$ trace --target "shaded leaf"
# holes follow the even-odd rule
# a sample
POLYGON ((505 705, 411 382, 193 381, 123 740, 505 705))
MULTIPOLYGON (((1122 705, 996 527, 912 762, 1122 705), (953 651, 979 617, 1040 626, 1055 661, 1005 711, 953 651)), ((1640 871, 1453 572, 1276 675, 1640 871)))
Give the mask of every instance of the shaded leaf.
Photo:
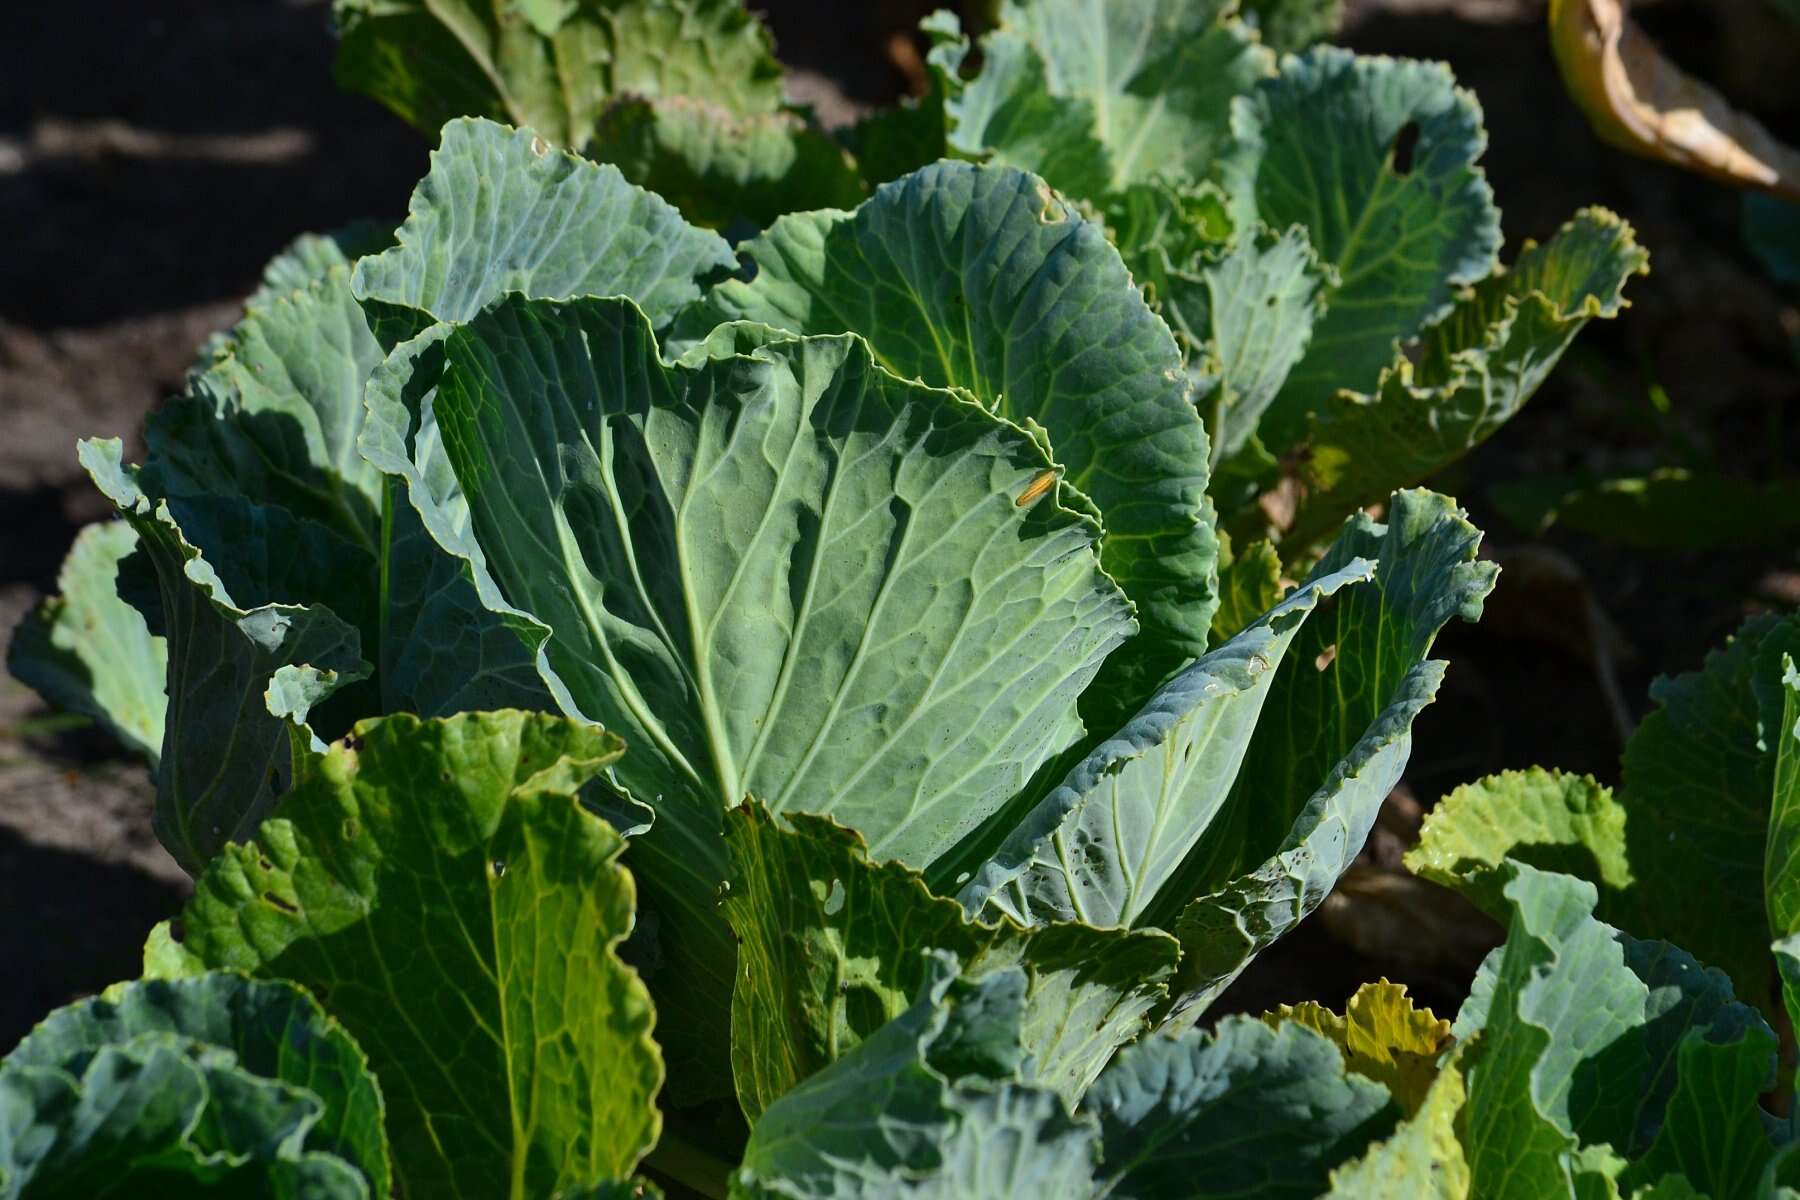
POLYGON ((1455 1127, 1466 1098, 1466 1088, 1457 1059, 1454 1055, 1433 1078, 1421 1104, 1387 1139, 1375 1145, 1362 1157, 1335 1170, 1325 1200, 1466 1200, 1470 1193, 1469 1167, 1455 1127))
POLYGON ((593 154, 617 165, 626 178, 674 204, 691 221, 720 229, 742 219, 763 227, 785 213, 812 208, 855 206, 865 193, 854 163, 840 146, 791 112, 734 113, 731 109, 683 96, 654 99, 627 97, 615 102, 601 119, 593 154))
POLYGON ((1576 334, 1593 318, 1611 319, 1624 308, 1623 287, 1632 276, 1646 273, 1648 254, 1636 244, 1631 226, 1605 210, 1584 209, 1547 243, 1527 246, 1511 269, 1479 282, 1444 319, 1426 331, 1416 359, 1397 356, 1369 395, 1342 395, 1318 408, 1305 475, 1312 490, 1291 536, 1304 540, 1321 535, 1353 508, 1379 499, 1393 488, 1418 482, 1460 457, 1513 417, 1541 384, 1576 334))
POLYGON ((1327 1039, 1292 1022, 1274 1030, 1251 1017, 1226 1017, 1212 1032, 1172 1038, 1156 1035, 1122 1051, 1083 1101, 1083 1109, 1099 1119, 1107 1195, 1125 1198, 1253 1196, 1313 1200, 1325 1188, 1331 1170, 1392 1132, 1397 1114, 1384 1086, 1346 1072, 1342 1055, 1327 1039))
POLYGON ((1554 477, 1505 482, 1488 489, 1491 502, 1521 530, 1536 536, 1555 526, 1636 548, 1671 553, 1773 542, 1800 525, 1800 484, 1786 481, 1760 482, 1739 477, 1667 468, 1642 476, 1590 481, 1575 477, 1554 477))
POLYGON ((929 57, 942 98, 947 148, 967 158, 1031 171, 1061 191, 1076 197, 1100 196, 1107 190, 1110 174, 1106 150, 1096 135, 1094 106, 1086 99, 1053 94, 1047 87, 1045 65, 1036 48, 1021 35, 1001 28, 980 38, 980 70, 967 79, 971 46, 951 19, 932 27, 937 40, 929 57))
POLYGON ((767 30, 735 0, 570 0, 516 4, 493 0, 335 0, 333 14, 341 41, 335 70, 339 84, 370 95, 428 134, 459 116, 482 116, 535 128, 557 145, 580 151, 609 100, 624 92, 651 97, 686 95, 742 113, 773 112, 781 103, 781 74, 767 30))
POLYGON ((1018 1033, 1024 1010, 1025 972, 1013 968, 970 983, 957 977, 954 957, 933 954, 926 981, 913 1005, 852 1051, 781 1098, 757 1122, 730 1191, 734 1198, 956 1197, 971 1200, 1083 1200, 1097 1193, 1094 1171, 1096 1132, 1090 1119, 1071 1117, 1054 1093, 1017 1084, 1010 1077, 1022 1054, 1018 1033))
POLYGON ((1480 534, 1447 499, 1427 492, 1396 492, 1385 525, 1358 514, 1314 569, 1311 579, 1324 579, 1360 558, 1375 562, 1374 581, 1349 588, 1296 636, 1276 674, 1229 798, 1146 919, 1157 924, 1173 919, 1184 950, 1178 1020, 1191 1022, 1256 953, 1276 940, 1316 908, 1361 849, 1384 799, 1399 779, 1410 753, 1412 721, 1436 693, 1445 664, 1426 658, 1438 630, 1453 617, 1476 620, 1498 569, 1476 557, 1480 534))
POLYGON ((1247 227, 1230 247, 1203 253, 1191 267, 1171 272, 1161 293, 1163 314, 1194 354, 1189 368, 1198 378, 1203 410, 1209 412, 1215 462, 1239 454, 1256 432, 1262 416, 1279 393, 1296 363, 1300 360, 1325 307, 1322 291, 1331 283, 1330 272, 1318 262, 1303 228, 1294 225, 1278 237, 1261 227, 1247 227))
POLYGON ((366 674, 357 630, 323 604, 284 604, 277 597, 307 594, 344 567, 345 545, 317 525, 301 525, 282 510, 252 505, 234 497, 206 497, 204 501, 154 500, 139 488, 135 472, 123 465, 118 439, 80 443, 82 465, 134 530, 157 579, 153 632, 168 639, 170 712, 157 773, 156 836, 181 866, 195 874, 227 841, 246 839, 273 806, 291 776, 289 722, 304 725, 313 707, 366 674), (210 544, 235 547, 242 553, 211 563, 185 536, 191 528, 210 544))

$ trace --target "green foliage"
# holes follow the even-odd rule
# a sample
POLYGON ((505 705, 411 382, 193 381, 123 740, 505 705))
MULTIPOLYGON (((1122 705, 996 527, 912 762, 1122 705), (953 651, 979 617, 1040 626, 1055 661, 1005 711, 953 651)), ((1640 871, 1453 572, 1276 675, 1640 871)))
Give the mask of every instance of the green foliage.
POLYGON ((657 1138, 662 1061, 649 1035, 652 1013, 643 985, 615 953, 633 925, 632 879, 616 864, 625 840, 590 809, 622 744, 615 736, 566 718, 503 711, 426 721, 403 715, 359 724, 348 740, 306 760, 301 779, 252 841, 229 847, 203 874, 181 919, 183 937, 154 939, 147 973, 177 977, 216 968, 297 982, 319 998, 370 1053, 369 1064, 384 1082, 396 1177, 408 1194, 532 1197, 627 1176, 657 1138))
POLYGON ((1651 687, 1656 706, 1633 734, 1624 752, 1623 785, 1617 795, 1590 779, 1537 770, 1491 777, 1454 793, 1432 814, 1407 862, 1415 872, 1461 891, 1493 915, 1504 911, 1498 888, 1504 862, 1510 859, 1586 879, 1597 886, 1602 919, 1640 935, 1673 941, 1729 973, 1739 995, 1773 1016, 1782 1005, 1772 985, 1769 943, 1794 932, 1796 877, 1790 866, 1794 836, 1791 686, 1784 667, 1800 646, 1800 619, 1754 617, 1697 672, 1659 680, 1651 687))
POLYGON ((1791 645, 1786 624, 1762 624, 1703 679, 1671 684, 1628 758, 1624 798, 1543 773, 1489 782, 1448 802, 1427 833, 1428 868, 1513 924, 1445 1045, 1444 1023, 1389 988, 1360 994, 1342 1018, 1315 1005, 1195 1028, 1230 980, 1316 908, 1360 851, 1444 674, 1431 645, 1450 618, 1477 619, 1496 572, 1452 500, 1412 489, 1515 413, 1587 319, 1614 316, 1643 257, 1618 219, 1592 210, 1502 271, 1478 108, 1441 67, 1304 48, 1336 17, 1316 3, 1009 1, 977 40, 931 17, 930 94, 831 138, 785 100, 767 33, 730 0, 337 0, 341 76, 441 138, 402 225, 299 239, 146 432, 147 461, 129 467, 117 442, 84 442, 81 458, 122 519, 82 537, 51 600, 13 644, 12 669, 157 760, 158 834, 198 881, 182 918, 150 935, 145 980, 56 1015, 0 1066, 0 1197, 214 1190, 267 1196, 622 1196, 651 1194, 640 1169, 714 1196, 1572 1196, 1576 1185, 1734 1196, 1786 1176, 1757 1098, 1775 1059, 1769 1031, 1714 970, 1613 929, 1665 924, 1762 1002, 1753 968, 1794 972, 1792 687, 1762 669, 1791 645), (1738 932, 1687 917, 1672 887, 1700 862, 1716 874, 1738 932), (1230 545, 1219 524, 1264 534, 1259 492, 1285 475, 1300 497, 1295 525, 1230 545), (1712 823, 1679 860, 1637 841, 1705 806, 1712 823), (1589 1024, 1568 996, 1608 998, 1589 1024))
POLYGON ((286 982, 256 982, 226 971, 175 982, 149 980, 119 985, 105 996, 56 1010, 0 1062, 0 1196, 93 1197, 163 1195, 371 1200, 388 1194, 390 1169, 383 1123, 383 1096, 357 1043, 302 990, 286 982))

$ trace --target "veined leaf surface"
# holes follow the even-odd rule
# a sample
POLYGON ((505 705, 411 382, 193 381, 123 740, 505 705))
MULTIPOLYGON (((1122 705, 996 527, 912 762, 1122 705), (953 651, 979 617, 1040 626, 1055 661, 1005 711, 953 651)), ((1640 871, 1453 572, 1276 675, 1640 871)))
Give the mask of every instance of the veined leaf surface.
POLYGON ((622 749, 616 736, 568 718, 513 711, 426 721, 403 715, 361 723, 351 738, 308 760, 303 777, 250 843, 228 847, 202 876, 182 919, 184 940, 153 939, 152 973, 181 974, 216 966, 293 980, 311 990, 367 1050, 386 1091, 396 1177, 408 1195, 529 1199, 627 1176, 657 1137, 662 1061, 650 1034, 652 1011, 643 985, 615 954, 633 923, 634 883, 616 861, 625 841, 583 803, 622 749))
POLYGON ((1229 16, 1231 6, 1223 0, 1009 0, 1001 7, 1000 25, 1027 39, 1043 58, 1049 93, 1084 100, 1092 108, 1094 134, 1107 151, 1108 191, 1156 177, 1180 181, 1204 179, 1231 136, 1228 119, 1233 98, 1247 91, 1272 68, 1273 56, 1256 42, 1245 25, 1229 16))
POLYGON ((1511 268, 1484 279, 1459 300, 1449 315, 1426 332, 1416 360, 1398 355, 1369 395, 1339 394, 1318 411, 1305 475, 1313 488, 1291 536, 1304 539, 1322 534, 1353 508, 1428 477, 1485 440, 1528 401, 1590 318, 1613 319, 1627 305, 1622 292, 1630 277, 1647 272, 1648 254, 1636 243, 1631 226, 1605 210, 1588 209, 1571 219, 1546 245, 1528 245, 1511 268))
POLYGON ((1251 1017, 1226 1017, 1209 1033, 1151 1037, 1122 1051, 1083 1101, 1083 1110, 1096 1116, 1101 1128, 1103 1171, 1110 1186, 1104 1195, 1140 1200, 1176 1195, 1204 1198, 1245 1196, 1311 1200, 1322 1193, 1332 1168, 1392 1132, 1398 1113, 1383 1085, 1345 1071, 1343 1056, 1326 1038, 1293 1022, 1274 1030, 1251 1017))
POLYGON ((758 268, 754 280, 721 283, 681 325, 699 336, 720 320, 745 319, 804 334, 855 332, 866 337, 877 362, 902 377, 966 391, 1002 417, 1043 427, 1067 480, 1096 504, 1104 521, 1101 562, 1136 604, 1144 633, 1111 661, 1087 706, 1117 721, 1171 670, 1204 651, 1217 596, 1215 520, 1206 494, 1208 441, 1182 375, 1180 353, 1166 326, 1148 309, 1102 230, 1026 172, 944 161, 884 187, 854 213, 826 212, 789 215, 743 248, 758 268))
POLYGON ((1410 339, 1450 310, 1457 288, 1487 276, 1500 246, 1499 220, 1490 189, 1474 161, 1486 144, 1478 105, 1442 65, 1353 55, 1327 46, 1284 60, 1280 76, 1262 83, 1232 108, 1233 147, 1223 159, 1222 175, 1239 229, 1259 220, 1273 230, 1303 224, 1321 261, 1337 271, 1336 284, 1325 291, 1326 310, 1305 353, 1263 419, 1259 437, 1271 453, 1280 454, 1304 436, 1308 414, 1319 411, 1338 388, 1370 388, 1394 356, 1396 340, 1410 339))

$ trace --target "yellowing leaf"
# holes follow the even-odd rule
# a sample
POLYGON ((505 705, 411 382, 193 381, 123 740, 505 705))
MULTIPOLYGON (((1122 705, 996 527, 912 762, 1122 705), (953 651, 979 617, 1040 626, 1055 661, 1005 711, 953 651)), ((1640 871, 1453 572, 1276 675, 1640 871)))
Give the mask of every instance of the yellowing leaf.
POLYGON ((1349 1069, 1386 1084, 1396 1101, 1409 1116, 1417 1112, 1437 1075, 1436 1057, 1450 1037, 1450 1024, 1427 1009, 1415 1007, 1407 996, 1405 986, 1384 980, 1361 986, 1341 1016, 1315 1002, 1281 1007, 1262 1018, 1273 1027, 1294 1021, 1328 1037, 1344 1051, 1349 1069))
POLYGON ((1739 186, 1761 188, 1792 198, 1800 198, 1800 152, 1776 140, 1758 121, 1732 108, 1712 87, 1679 71, 1628 17, 1629 0, 1550 0, 1549 17, 1552 45, 1567 88, 1600 136, 1613 145, 1739 186))

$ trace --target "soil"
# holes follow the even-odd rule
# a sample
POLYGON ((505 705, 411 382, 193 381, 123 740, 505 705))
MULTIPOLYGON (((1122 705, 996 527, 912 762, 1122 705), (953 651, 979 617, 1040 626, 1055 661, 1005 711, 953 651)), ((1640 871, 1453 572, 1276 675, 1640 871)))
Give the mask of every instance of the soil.
MULTIPOLYGON (((1447 60, 1483 103, 1491 143, 1484 161, 1504 213, 1509 254, 1592 202, 1627 216, 1652 251, 1654 274, 1632 285, 1633 308, 1619 321, 1593 325, 1525 413, 1436 486, 1463 498, 1505 569, 1482 625, 1447 629, 1438 648, 1452 663, 1444 692, 1418 725, 1412 766, 1362 864, 1317 918, 1257 962, 1219 1008, 1255 1010, 1308 997, 1339 1003, 1363 979, 1397 977, 1442 1012, 1453 1012, 1493 929, 1393 869, 1422 808, 1456 784, 1498 769, 1544 763, 1615 779, 1622 734, 1642 711, 1652 675, 1690 669, 1751 609, 1800 602, 1800 575, 1791 543, 1705 554, 1649 555, 1558 532, 1536 539, 1510 528, 1486 498, 1491 485, 1543 473, 1613 473, 1675 463, 1768 479, 1790 471, 1800 433, 1779 416, 1800 400, 1794 301, 1767 283, 1741 245, 1735 194, 1602 146, 1564 97, 1544 39, 1541 10, 1521 0, 1370 0, 1352 5, 1345 41, 1358 50, 1447 60)), ((266 260, 293 236, 367 216, 398 218, 426 162, 426 142, 371 102, 335 89, 325 0, 73 0, 61 5, 0 5, 0 333, 0 632, 54 586, 57 565, 78 527, 106 512, 73 459, 76 436, 137 437, 144 413, 176 387, 204 336, 232 323, 266 260)), ((144 932, 181 905, 187 881, 150 836, 147 774, 91 729, 69 729, 17 682, 0 674, 0 914, 0 1049, 8 1046, 50 1007, 135 973, 144 932)), ((799 96, 834 124, 908 86, 907 31, 925 6, 903 0, 847 7, 816 0, 764 0, 799 96)), ((1685 63, 1799 141, 1800 106, 1782 100, 1800 62, 1800 40, 1754 6, 1666 0, 1643 16, 1685 63)))

